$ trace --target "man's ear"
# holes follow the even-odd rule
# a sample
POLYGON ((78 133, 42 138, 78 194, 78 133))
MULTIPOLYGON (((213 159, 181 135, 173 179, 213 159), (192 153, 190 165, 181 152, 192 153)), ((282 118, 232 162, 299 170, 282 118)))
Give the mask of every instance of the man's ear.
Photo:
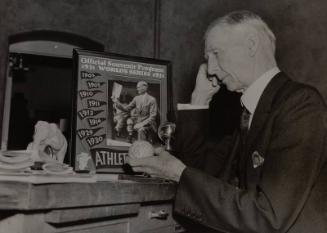
POLYGON ((258 34, 254 32, 251 32, 247 34, 245 38, 246 40, 246 45, 249 52, 249 54, 252 58, 255 55, 258 50, 260 41, 258 34))

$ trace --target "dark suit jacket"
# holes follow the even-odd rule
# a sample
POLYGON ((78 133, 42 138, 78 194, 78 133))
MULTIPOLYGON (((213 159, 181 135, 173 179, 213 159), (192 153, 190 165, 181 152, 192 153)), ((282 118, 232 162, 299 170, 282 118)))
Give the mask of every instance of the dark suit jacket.
POLYGON ((289 80, 284 73, 279 73, 272 80, 265 89, 254 114, 250 130, 245 144, 240 152, 239 133, 218 143, 206 143, 207 110, 191 110, 179 111, 178 127, 179 149, 177 154, 188 166, 183 172, 178 186, 175 203, 175 211, 219 232, 270 233, 278 232, 301 233, 327 233, 327 173, 326 108, 321 97, 314 88, 289 80), (238 187, 234 184, 235 176, 240 180, 238 187), (265 160, 261 164, 255 161, 258 157, 265 160))

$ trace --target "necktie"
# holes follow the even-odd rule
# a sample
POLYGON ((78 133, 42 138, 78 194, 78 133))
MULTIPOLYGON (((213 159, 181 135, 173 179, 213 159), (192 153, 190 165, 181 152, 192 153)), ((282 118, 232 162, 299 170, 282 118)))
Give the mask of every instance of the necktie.
POLYGON ((250 113, 243 105, 242 110, 242 112, 240 118, 240 137, 239 152, 239 156, 235 157, 233 162, 232 163, 232 167, 230 183, 236 186, 241 187, 244 183, 244 169, 245 159, 244 153, 246 138, 249 125, 250 113))
POLYGON ((241 116, 240 122, 241 138, 244 145, 246 138, 249 126, 250 114, 250 113, 244 106, 243 109, 241 116))
POLYGON ((250 113, 243 105, 243 108, 240 120, 240 137, 241 141, 240 150, 240 156, 238 162, 237 160, 238 165, 238 169, 237 174, 238 186, 244 188, 246 183, 245 179, 246 175, 245 176, 246 166, 246 162, 247 160, 245 152, 246 146, 245 147, 247 135, 249 127, 250 113))

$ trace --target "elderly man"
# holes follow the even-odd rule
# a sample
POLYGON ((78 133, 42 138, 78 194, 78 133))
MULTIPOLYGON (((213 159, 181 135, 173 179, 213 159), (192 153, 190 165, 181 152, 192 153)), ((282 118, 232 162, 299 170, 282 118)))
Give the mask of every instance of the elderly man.
POLYGON ((134 97, 132 101, 127 105, 121 104, 118 99, 112 98, 116 108, 126 112, 131 113, 131 117, 127 119, 127 129, 131 140, 132 135, 134 130, 137 131, 137 138, 140 140, 150 140, 152 132, 156 132, 157 128, 156 124, 156 120, 158 109, 157 102, 155 98, 147 93, 148 87, 148 83, 144 81, 139 81, 136 86, 137 91, 138 95, 134 97))
POLYGON ((276 232, 301 233, 320 233, 327 232, 327 180, 326 107, 321 97, 315 89, 293 81, 277 67, 274 55, 275 51, 275 36, 263 20, 254 13, 246 11, 237 11, 217 19, 209 27, 205 35, 205 56, 207 63, 200 66, 190 105, 180 105, 179 118, 177 126, 179 130, 179 146, 176 155, 179 159, 160 149, 156 149, 158 156, 139 159, 129 158, 128 161, 136 171, 143 171, 155 176, 164 177, 178 182, 175 204, 175 212, 219 232, 270 233, 276 232), (215 144, 207 143, 203 129, 207 128, 208 106, 212 97, 219 89, 219 80, 230 90, 242 93, 241 103, 244 108, 240 127, 232 139, 227 138, 215 144), (207 71, 210 77, 214 74, 217 78, 206 78, 207 71))

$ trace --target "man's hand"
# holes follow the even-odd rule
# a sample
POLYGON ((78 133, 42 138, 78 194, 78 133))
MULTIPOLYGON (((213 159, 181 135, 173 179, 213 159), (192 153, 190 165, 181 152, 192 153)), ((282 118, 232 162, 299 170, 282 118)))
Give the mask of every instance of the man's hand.
POLYGON ((175 157, 170 154, 162 148, 156 148, 155 151, 156 156, 152 156, 144 158, 132 158, 128 156, 126 158, 126 162, 131 165, 135 172, 144 172, 154 177, 158 177, 176 181, 177 183, 180 179, 181 175, 183 171, 186 167, 182 162, 175 157))
POLYGON ((195 88, 192 94, 191 103, 193 105, 209 105, 210 102, 214 94, 218 92, 220 88, 219 84, 218 86, 218 81, 215 77, 209 80, 207 76, 207 63, 206 65, 205 63, 200 65, 199 70, 197 75, 195 88))

